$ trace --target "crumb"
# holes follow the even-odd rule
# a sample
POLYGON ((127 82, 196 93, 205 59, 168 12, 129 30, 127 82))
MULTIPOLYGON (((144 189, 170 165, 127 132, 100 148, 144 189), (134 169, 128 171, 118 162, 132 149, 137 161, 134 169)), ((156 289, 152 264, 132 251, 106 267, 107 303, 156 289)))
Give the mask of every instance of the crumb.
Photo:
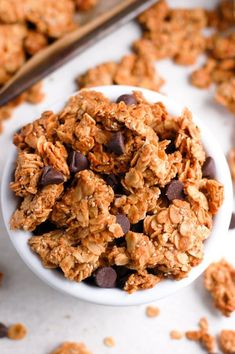
POLYGON ((152 306, 147 306, 146 311, 146 313, 147 317, 151 317, 150 318, 159 316, 160 312, 160 309, 156 307, 152 306))
POLYGON ((105 338, 104 338, 103 342, 105 346, 110 347, 114 347, 115 345, 115 340, 111 337, 107 337, 105 338))
POLYGON ((26 335, 27 334, 27 330, 25 326, 23 324, 19 323, 18 323, 10 326, 8 330, 8 338, 12 339, 13 340, 19 340, 23 339, 26 335))
POLYGON ((170 335, 171 339, 178 340, 179 340, 183 338, 183 333, 178 331, 179 330, 173 330, 170 332, 170 335))

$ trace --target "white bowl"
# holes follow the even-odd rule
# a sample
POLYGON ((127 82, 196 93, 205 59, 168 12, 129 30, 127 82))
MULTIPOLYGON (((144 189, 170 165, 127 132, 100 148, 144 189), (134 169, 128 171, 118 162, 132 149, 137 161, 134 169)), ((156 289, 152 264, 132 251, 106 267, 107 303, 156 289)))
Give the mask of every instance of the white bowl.
MULTIPOLYGON (((147 290, 138 291, 130 295, 123 291, 118 289, 103 289, 90 286, 84 283, 80 283, 72 282, 66 279, 58 272, 54 270, 44 268, 40 260, 36 255, 32 253, 27 243, 32 233, 19 230, 15 231, 9 229, 9 222, 10 218, 17 206, 17 200, 9 188, 9 184, 11 180, 16 158, 16 149, 13 143, 10 151, 8 151, 8 160, 6 164, 2 180, 1 191, 1 204, 4 221, 12 243, 23 260, 34 273, 45 282, 54 288, 60 291, 71 295, 79 299, 98 304, 118 306, 125 306, 136 305, 151 302, 163 298, 192 283, 207 267, 214 258, 215 254, 219 248, 228 229, 231 216, 233 196, 232 186, 229 169, 225 158, 216 140, 211 134, 209 128, 205 126, 201 119, 194 116, 194 122, 199 126, 203 143, 208 155, 213 157, 215 161, 217 173, 216 179, 224 185, 225 191, 224 203, 215 217, 211 234, 209 238, 205 243, 205 255, 202 263, 198 266, 192 269, 187 278, 178 281, 172 280, 164 280, 151 289, 147 290)), ((146 99, 150 102, 162 101, 166 105, 167 109, 171 114, 178 115, 182 112, 183 106, 158 93, 145 89, 127 86, 104 86, 93 88, 93 89, 101 92, 114 102, 119 95, 126 93, 130 93, 134 90, 142 91, 146 99)), ((63 99, 49 108, 55 111, 61 110, 68 99, 63 99)), ((32 116, 32 121, 36 118, 32 116)))

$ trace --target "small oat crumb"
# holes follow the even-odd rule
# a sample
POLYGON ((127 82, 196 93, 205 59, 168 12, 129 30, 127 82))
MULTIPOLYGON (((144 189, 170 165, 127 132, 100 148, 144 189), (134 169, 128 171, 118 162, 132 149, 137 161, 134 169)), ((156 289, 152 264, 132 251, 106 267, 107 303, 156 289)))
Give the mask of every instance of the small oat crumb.
POLYGON ((111 337, 105 337, 103 341, 104 345, 108 347, 114 347, 115 346, 115 342, 113 338, 111 337))
POLYGON ((156 307, 152 306, 147 306, 146 310, 146 314, 148 318, 149 317, 151 318, 159 316, 160 312, 160 309, 156 307))
POLYGON ((8 338, 12 339, 13 340, 19 340, 23 339, 26 335, 27 334, 27 330, 25 326, 23 324, 19 323, 18 323, 10 326, 8 330, 8 338))
POLYGON ((170 333, 170 335, 171 339, 178 340, 179 340, 183 338, 183 333, 176 330, 172 330, 170 333))

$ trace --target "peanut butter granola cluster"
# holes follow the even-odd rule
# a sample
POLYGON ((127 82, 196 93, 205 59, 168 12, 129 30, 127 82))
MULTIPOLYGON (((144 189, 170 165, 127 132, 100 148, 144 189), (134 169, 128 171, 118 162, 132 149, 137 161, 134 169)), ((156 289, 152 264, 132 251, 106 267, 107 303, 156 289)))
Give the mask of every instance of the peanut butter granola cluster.
MULTIPOLYGON (((16 0, 0 0, 0 88, 11 79, 14 74, 23 66, 26 61, 57 39, 79 26, 75 20, 75 14, 76 10, 83 11, 88 10, 96 5, 96 0, 16 0)), ((39 103, 43 98, 43 96, 40 83, 29 90, 14 101, 0 108, 0 123, 11 116, 14 107, 24 101, 32 103, 39 103), (32 90, 34 94, 32 97, 32 90)))
POLYGON ((223 315, 229 317, 235 310, 235 268, 230 264, 224 260, 222 260, 216 263, 212 263, 208 268, 205 273, 204 279, 204 283, 207 290, 211 293, 214 303, 215 307, 220 310, 223 315))
POLYGON ((203 243, 209 237, 212 226, 212 219, 223 202, 223 186, 215 180, 215 168, 213 159, 206 156, 201 142, 199 129, 193 123, 191 113, 186 109, 177 117, 170 115, 165 106, 160 102, 149 104, 139 92, 121 95, 116 102, 111 102, 99 92, 85 90, 71 98, 63 110, 57 114, 47 111, 37 120, 23 127, 14 137, 14 142, 18 149, 14 181, 10 185, 15 195, 22 198, 22 202, 11 218, 11 228, 33 231, 35 235, 30 238, 29 245, 33 251, 39 255, 44 266, 50 268, 60 268, 68 279, 79 282, 84 279, 101 287, 120 287, 129 292, 152 287, 164 278, 180 279, 185 277, 191 269, 203 260, 203 243))
POLYGON ((165 82, 154 69, 156 61, 169 58, 179 65, 189 66, 196 63, 198 58, 202 54, 206 54, 207 58, 203 66, 192 73, 190 80, 193 85, 199 88, 208 88, 212 83, 216 84, 216 88, 215 97, 216 101, 225 106, 234 113, 235 110, 235 33, 226 32, 235 25, 235 6, 233 1, 229 0, 220 1, 219 5, 214 9, 210 11, 203 8, 171 8, 165 0, 159 0, 156 4, 139 16, 138 21, 143 31, 142 37, 134 42, 132 45, 133 54, 122 57, 119 63, 111 62, 103 63, 89 70, 78 78, 77 81, 79 88, 110 84, 125 84, 145 87, 158 91, 165 82), (209 29, 213 32, 211 34, 205 33, 205 29, 209 29))

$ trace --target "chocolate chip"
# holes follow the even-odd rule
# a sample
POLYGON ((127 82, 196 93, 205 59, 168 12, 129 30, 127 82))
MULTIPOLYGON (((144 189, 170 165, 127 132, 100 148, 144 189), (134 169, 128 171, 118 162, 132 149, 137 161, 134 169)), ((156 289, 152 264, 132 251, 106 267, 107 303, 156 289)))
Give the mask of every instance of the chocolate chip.
POLYGON ((78 151, 71 151, 68 158, 68 162, 69 168, 71 173, 76 173, 83 170, 87 169, 89 166, 88 160, 87 159, 83 154, 78 151))
POLYGON ((232 213, 231 217, 230 226, 229 224, 229 229, 234 229, 235 227, 235 213, 232 213))
POLYGON ((124 234, 126 234, 130 229, 130 222, 126 215, 122 214, 117 214, 116 217, 116 221, 122 228, 124 234))
POLYGON ((8 333, 8 328, 2 323, 0 323, 0 338, 2 338, 7 337, 8 333))
POLYGON ((63 174, 59 171, 55 169, 51 166, 46 166, 43 168, 43 172, 41 178, 40 184, 43 186, 49 185, 52 184, 59 184, 64 182, 64 178, 63 174))
POLYGON ((95 282, 98 287, 105 288, 111 288, 115 287, 116 283, 117 275, 116 271, 111 267, 102 267, 104 268, 99 268, 95 274, 95 282))
POLYGON ((106 145, 107 149, 112 152, 118 155, 122 155, 124 152, 125 151, 124 140, 123 136, 121 132, 116 132, 118 133, 113 133, 110 140, 109 141, 106 145))
POLYGON ((202 170, 203 178, 214 179, 216 174, 216 168, 215 163, 213 158, 209 156, 210 157, 207 157, 202 167, 202 170))
POLYGON ((135 95, 128 94, 124 94, 120 96, 119 96, 116 101, 116 103, 118 103, 122 101, 123 102, 127 105, 134 105, 132 104, 136 105, 137 103, 137 101, 135 97, 133 96, 135 95))
POLYGON ((184 186, 185 185, 181 182, 177 180, 173 180, 166 188, 166 195, 168 199, 168 200, 173 201, 171 200, 178 199, 183 200, 185 199, 184 190, 183 192, 184 186))
POLYGON ((134 224, 131 225, 131 231, 138 233, 143 233, 143 220, 140 220, 138 223, 134 224))

